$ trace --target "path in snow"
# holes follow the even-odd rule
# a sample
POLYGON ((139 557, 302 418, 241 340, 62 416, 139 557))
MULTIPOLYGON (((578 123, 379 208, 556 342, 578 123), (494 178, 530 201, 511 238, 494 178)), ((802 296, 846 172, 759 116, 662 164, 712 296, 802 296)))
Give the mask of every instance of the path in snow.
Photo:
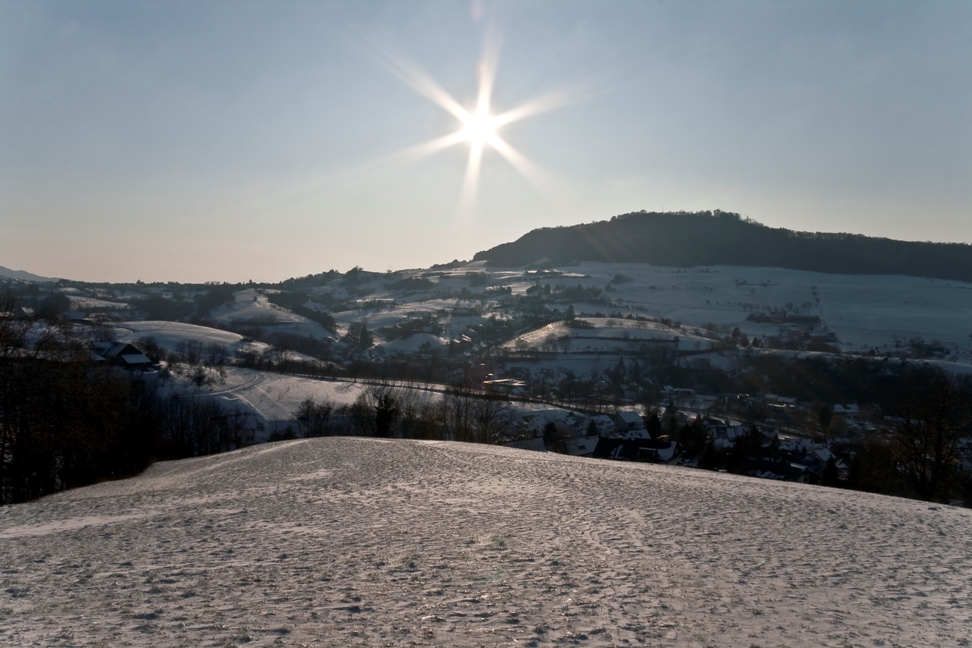
POLYGON ((330 438, 272 444, 205 458, 157 464, 139 478, 103 484, 0 510, 0 644, 14 646, 220 646, 243 645, 373 646, 439 645, 886 646, 959 646, 972 641, 972 511, 873 495, 651 465, 616 463, 466 444, 330 438))

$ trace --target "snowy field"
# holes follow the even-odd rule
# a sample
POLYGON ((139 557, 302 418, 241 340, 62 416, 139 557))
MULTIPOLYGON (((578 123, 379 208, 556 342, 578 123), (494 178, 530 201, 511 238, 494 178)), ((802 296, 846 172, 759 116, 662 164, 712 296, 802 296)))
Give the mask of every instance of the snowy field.
MULTIPOLYGON (((616 310, 672 320, 698 327, 713 324, 730 328, 738 326, 745 334, 761 336, 778 333, 779 326, 746 321, 749 314, 785 309, 791 314, 819 316, 828 330, 833 331, 847 350, 894 346, 896 339, 906 342, 916 337, 949 345, 967 353, 972 329, 972 284, 955 281, 891 275, 839 275, 766 267, 722 266, 675 268, 645 264, 587 262, 553 269, 554 276, 527 272, 521 269, 487 267, 484 262, 472 262, 449 271, 456 280, 470 273, 486 273, 489 286, 469 287, 473 301, 491 287, 507 286, 518 296, 537 284, 544 285, 605 289, 611 283, 611 290, 601 295, 610 298, 614 305, 575 303, 578 312, 616 310)), ((401 307, 393 307, 371 317, 393 320, 401 307)), ((411 309, 429 308, 420 293, 407 308, 411 309)), ((439 285, 425 296, 432 299, 447 276, 433 278, 439 285)), ((436 307, 447 307, 449 300, 436 299, 436 307)), ((394 298, 394 292, 380 292, 376 296, 394 298)), ((349 311, 342 319, 350 322, 355 316, 349 311)), ((481 299, 479 307, 488 307, 490 299, 481 299)), ((460 300, 452 300, 452 306, 460 305, 460 300)))
POLYGON ((544 279, 549 283, 602 287, 618 273, 630 278, 629 282, 617 284, 609 295, 647 315, 667 318, 695 326, 711 323, 739 328, 751 335, 763 335, 775 329, 745 321, 749 313, 770 310, 805 306, 804 314, 819 316, 848 349, 893 345, 895 336, 904 341, 920 336, 927 342, 934 340, 968 349, 972 332, 972 285, 962 282, 891 275, 838 275, 772 268, 723 266, 679 269, 639 264, 584 263, 561 270, 588 275, 588 279, 544 279))
POLYGON ((204 345, 215 343, 226 348, 227 352, 232 355, 241 350, 252 351, 260 353, 267 349, 269 345, 259 342, 246 342, 240 334, 209 327, 179 322, 146 320, 148 321, 131 321, 118 323, 113 329, 118 342, 137 344, 139 339, 145 337, 152 337, 160 347, 169 351, 175 351, 180 343, 196 341, 204 345))
POLYGON ((676 329, 654 322, 606 318, 587 317, 579 319, 591 328, 570 327, 566 322, 555 322, 521 335, 502 346, 510 350, 524 348, 546 350, 562 350, 566 352, 615 352, 619 350, 634 350, 648 342, 676 342, 675 348, 685 351, 713 349, 713 341, 703 336, 700 332, 676 329))
MULTIPOLYGON (((508 309, 485 292, 506 286, 515 295, 525 295, 530 288, 549 283, 555 295, 558 287, 597 288, 612 303, 574 303, 578 314, 616 311, 675 321, 698 328, 713 324, 730 330, 737 326, 749 336, 776 335, 780 325, 748 321, 749 314, 785 310, 790 314, 817 316, 823 321, 815 332, 833 331, 846 351, 860 351, 875 348, 890 350, 915 338, 943 343, 953 352, 967 357, 972 349, 972 283, 892 275, 840 275, 765 267, 722 266, 675 268, 645 264, 588 262, 553 269, 547 274, 509 268, 488 268, 484 262, 472 262, 450 270, 431 274, 422 270, 405 271, 401 276, 427 276, 434 286, 424 291, 397 292, 380 287, 365 299, 396 302, 384 308, 333 313, 342 327, 354 321, 367 321, 370 330, 394 324, 422 314, 451 312, 455 307, 476 307, 484 316, 503 315, 508 309), (485 275, 483 285, 472 286, 468 278, 472 273, 485 275), (465 298, 457 298, 461 288, 469 290, 465 298)), ((463 329, 456 317, 439 319, 457 334, 463 329)), ((324 292, 341 293, 342 288, 326 288, 324 292)), ((472 318, 468 324, 482 322, 483 318, 472 318)))
POLYGON ((279 331, 322 339, 333 339, 334 335, 315 322, 269 302, 266 296, 255 289, 245 289, 234 294, 234 301, 214 309, 211 315, 214 320, 223 324, 242 323, 270 327, 275 331, 279 331))
POLYGON ((108 301, 96 298, 83 296, 70 296, 71 309, 76 310, 87 311, 91 309, 128 310, 132 307, 127 304, 108 301))
MULTIPOLYGON (((215 383, 192 389, 216 399, 229 408, 253 414, 255 423, 263 425, 263 431, 255 435, 255 442, 265 442, 274 429, 294 422, 294 415, 301 403, 307 399, 329 403, 337 406, 350 405, 362 394, 374 387, 373 383, 344 380, 331 380, 274 373, 234 367, 226 367, 224 377, 215 383)), ((440 387, 429 387, 396 385, 392 388, 413 391, 418 403, 435 403, 444 396, 440 387)), ((513 401, 516 411, 525 412, 545 411, 551 420, 567 416, 567 410, 543 404, 513 401)))
MULTIPOLYGON (((225 378, 215 384, 203 387, 200 392, 214 397, 234 409, 253 413, 257 421, 267 427, 263 436, 270 435, 270 426, 275 423, 291 423, 300 403, 309 398, 318 402, 327 401, 336 405, 350 405, 369 388, 369 384, 340 381, 333 381, 274 373, 234 367, 225 367, 225 378)), ((257 441, 266 440, 258 434, 257 441)))
POLYGON ((465 444, 331 438, 272 444, 218 456, 157 464, 140 477, 59 494, 28 504, 0 508, 0 644, 12 646, 625 646, 963 646, 972 641, 972 511, 873 495, 650 465, 607 462, 465 444))

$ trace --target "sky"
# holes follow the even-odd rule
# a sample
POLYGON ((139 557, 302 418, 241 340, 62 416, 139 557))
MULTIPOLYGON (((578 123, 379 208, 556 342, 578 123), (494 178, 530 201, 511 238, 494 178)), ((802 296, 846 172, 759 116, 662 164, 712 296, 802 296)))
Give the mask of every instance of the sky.
POLYGON ((807 231, 840 231, 911 240, 972 242, 972 2, 691 1, 359 2, 60 2, 0 0, 0 265, 42 275, 92 281, 268 281, 357 266, 378 271, 422 267, 471 256, 536 228, 591 222, 627 212, 723 209, 775 226, 807 231), (450 145, 432 153, 429 141, 450 145))

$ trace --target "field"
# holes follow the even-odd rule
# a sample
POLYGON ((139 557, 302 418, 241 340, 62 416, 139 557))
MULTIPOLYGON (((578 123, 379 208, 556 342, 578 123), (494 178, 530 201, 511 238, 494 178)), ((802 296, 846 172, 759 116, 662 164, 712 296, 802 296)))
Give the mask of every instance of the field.
POLYGON ((0 644, 22 646, 228 646, 239 645, 376 646, 556 646, 962 646, 972 640, 971 511, 900 499, 661 466, 598 461, 467 444, 332 438, 269 444, 217 456, 157 464, 135 479, 100 484, 0 510, 0 644))
MULTIPOLYGON (((433 284, 424 290, 398 291, 387 288, 376 278, 368 285, 368 300, 385 303, 383 307, 334 313, 340 325, 366 320, 371 328, 394 324, 425 313, 437 313, 451 336, 459 335, 465 326, 483 321, 490 316, 508 317, 511 308, 489 291, 508 287, 513 296, 522 296, 536 286, 551 285, 553 306, 563 309, 572 302, 578 314, 617 313, 667 320, 696 328, 713 326, 727 331, 737 327, 750 337, 779 334, 779 324, 754 321, 750 316, 786 311, 790 315, 819 317, 821 322, 810 331, 815 335, 833 333, 842 351, 891 353, 915 340, 941 343, 953 360, 972 361, 972 285, 960 282, 892 275, 841 275, 771 268, 725 266, 674 268, 649 265, 589 262, 540 272, 488 267, 480 261, 437 272, 407 271, 395 277, 426 277, 433 284), (577 287, 602 291, 597 301, 557 299, 558 289, 577 287), (475 309, 481 316, 469 318, 446 315, 456 309, 475 309), (471 286, 468 276, 482 274, 484 284, 471 286), (457 294, 466 287, 465 297, 457 294)), ((325 287, 321 291, 342 294, 342 288, 325 287)))

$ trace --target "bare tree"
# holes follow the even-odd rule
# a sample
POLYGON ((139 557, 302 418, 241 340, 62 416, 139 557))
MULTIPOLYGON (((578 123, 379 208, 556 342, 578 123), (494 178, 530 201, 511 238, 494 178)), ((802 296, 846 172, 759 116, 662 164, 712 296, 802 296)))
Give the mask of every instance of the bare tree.
POLYGON ((228 355, 226 347, 216 342, 211 342, 205 346, 205 360, 207 365, 215 367, 216 366, 222 366, 226 361, 228 355))
POLYGON ((934 371, 924 386, 915 393, 903 409, 903 419, 891 432, 891 446, 896 470, 901 479, 923 500, 932 500, 939 492, 943 482, 955 467, 960 458, 963 438, 969 435, 971 425, 968 379, 959 383, 943 371, 934 371))
POLYGON ((374 426, 375 422, 375 418, 374 414, 375 408, 368 391, 361 393, 352 405, 348 408, 347 412, 348 420, 350 424, 351 434, 355 436, 374 436, 375 432, 374 426))
POLYGON ((203 344, 196 340, 185 340, 179 342, 175 348, 176 353, 180 356, 182 361, 191 366, 197 366, 202 358, 203 348, 203 344))
POLYGON ((515 417, 515 413, 506 401, 496 396, 487 396, 475 400, 472 407, 472 420, 474 431, 474 438, 478 443, 494 444, 499 443, 506 439, 515 417))
POLYGON ((294 416, 297 421, 299 431, 303 437, 308 438, 327 436, 331 431, 331 415, 334 409, 333 405, 326 402, 318 403, 309 397, 300 404, 294 416))
POLYGON ((473 441, 473 398, 469 389, 459 386, 447 388, 444 398, 444 420, 446 432, 449 438, 458 441, 473 441))
POLYGON ((372 389, 372 399, 374 403, 375 419, 375 435, 379 437, 388 438, 394 436, 396 422, 400 411, 393 391, 388 386, 379 386, 372 389))
POLYGON ((398 403, 399 413, 399 430, 402 438, 421 438, 423 434, 423 420, 428 404, 421 399, 417 390, 405 388, 395 389, 395 399, 398 403))

